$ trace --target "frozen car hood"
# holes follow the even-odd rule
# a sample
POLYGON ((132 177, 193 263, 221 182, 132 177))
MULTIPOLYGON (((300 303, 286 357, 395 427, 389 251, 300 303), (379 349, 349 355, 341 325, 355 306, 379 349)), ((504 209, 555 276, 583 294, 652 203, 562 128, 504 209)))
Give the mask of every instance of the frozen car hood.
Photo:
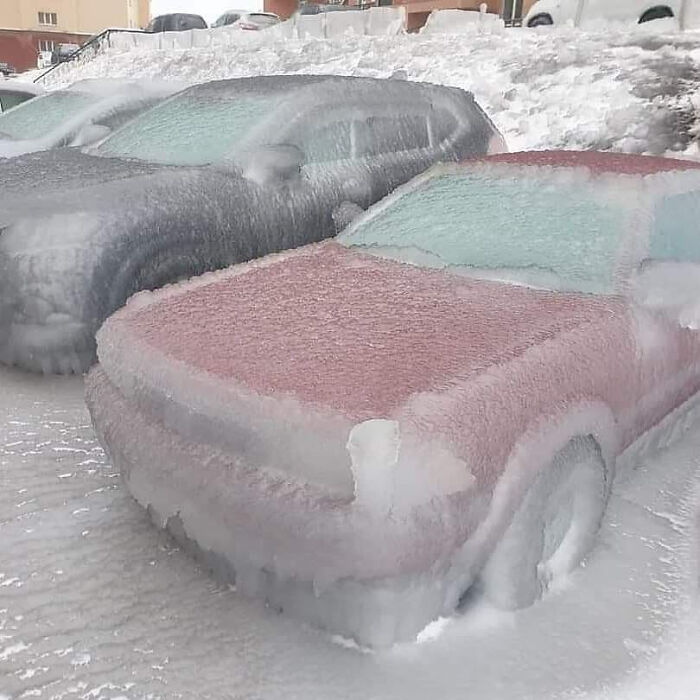
POLYGON ((67 148, 29 154, 12 159, 0 160, 0 226, 5 226, 26 218, 35 218, 44 214, 49 215, 62 211, 100 210, 104 207, 116 208, 116 203, 104 200, 99 194, 108 184, 120 181, 125 183, 136 177, 153 175, 173 168, 142 162, 92 156, 72 148, 67 148))
POLYGON ((425 269, 352 251, 331 241, 256 263, 221 273, 210 283, 198 283, 173 291, 142 309, 128 307, 111 319, 112 326, 125 322, 134 338, 177 362, 263 396, 294 399, 308 405, 327 408, 354 421, 395 415, 412 395, 453 385, 521 355, 529 348, 589 322, 595 322, 621 304, 608 297, 557 293, 465 278, 443 270, 425 269))

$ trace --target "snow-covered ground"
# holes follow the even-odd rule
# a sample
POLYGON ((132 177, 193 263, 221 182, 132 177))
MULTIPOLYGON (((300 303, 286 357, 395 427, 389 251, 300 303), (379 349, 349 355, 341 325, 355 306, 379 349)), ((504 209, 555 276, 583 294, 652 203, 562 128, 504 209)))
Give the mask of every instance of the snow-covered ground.
MULTIPOLYGON (((584 698, 588 700, 695 700, 700 694, 700 616, 697 493, 700 474, 700 415, 673 447, 643 463, 616 486, 596 551, 564 588, 529 610, 504 615, 477 603, 456 618, 431 625, 418 643, 371 654, 266 610, 219 585, 151 525, 145 513, 131 500, 96 442, 84 404, 82 380, 36 377, 0 368, 0 700, 27 698, 225 698, 326 700, 332 698, 503 700, 584 698)), ((259 73, 314 72, 386 76, 402 70, 407 77, 471 88, 506 136, 512 148, 599 148, 698 155, 694 140, 700 96, 700 34, 663 35, 613 30, 585 34, 564 30, 533 32, 515 30, 499 35, 374 37, 346 37, 330 42, 285 40, 246 35, 225 48, 172 51, 112 51, 87 64, 61 67, 54 86, 83 77, 158 76, 194 81, 259 73)))
POLYGON ((700 682, 700 608, 697 597, 696 489, 700 463, 700 415, 675 446, 625 478, 615 491, 597 549, 586 567, 575 574, 568 586, 534 607, 516 614, 502 614, 478 605, 457 618, 430 626, 419 645, 398 646, 387 652, 369 653, 264 609, 216 583, 152 526, 146 514, 131 500, 95 440, 84 405, 81 379, 36 377, 0 369, 0 425, 4 426, 0 448, 0 698, 246 698, 323 700, 338 698, 502 700, 582 697, 588 700, 661 700, 669 697, 693 700, 700 682))
POLYGON ((82 77, 120 76, 177 78, 192 82, 258 74, 289 73, 329 73, 385 77, 399 72, 412 79, 452 85, 472 90, 505 135, 512 150, 554 148, 591 148, 660 153, 670 151, 691 156, 700 154, 694 141, 700 97, 700 32, 664 34, 649 28, 624 31, 612 28, 586 32, 564 27, 560 29, 510 30, 502 34, 416 35, 366 37, 349 35, 331 40, 282 38, 270 33, 241 33, 222 46, 181 50, 109 50, 86 64, 63 64, 46 83, 60 86, 82 77))

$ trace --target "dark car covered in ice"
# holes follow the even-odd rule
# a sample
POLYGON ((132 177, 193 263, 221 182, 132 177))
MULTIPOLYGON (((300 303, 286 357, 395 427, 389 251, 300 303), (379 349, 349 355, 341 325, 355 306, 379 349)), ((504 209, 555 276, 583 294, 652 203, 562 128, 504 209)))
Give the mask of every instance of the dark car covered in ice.
POLYGON ((268 254, 333 236, 364 209, 437 161, 454 161, 505 149, 503 139, 470 94, 458 89, 403 81, 323 76, 274 76, 226 80, 191 87, 135 119, 89 152, 68 149, 12 159, 0 165, 0 360, 43 372, 82 372, 95 358, 95 334, 102 322, 134 293, 268 254))

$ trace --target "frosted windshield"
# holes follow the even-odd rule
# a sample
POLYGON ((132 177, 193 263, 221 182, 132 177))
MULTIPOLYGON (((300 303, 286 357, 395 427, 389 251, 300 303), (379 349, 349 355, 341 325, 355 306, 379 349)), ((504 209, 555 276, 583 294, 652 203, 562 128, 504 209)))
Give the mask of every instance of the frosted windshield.
POLYGON ((556 289, 608 294, 613 288, 613 276, 619 245, 624 229, 624 215, 622 209, 571 183, 547 183, 537 179, 494 177, 466 173, 437 176, 395 200, 375 215, 361 221, 338 239, 345 246, 358 247, 420 265, 434 267, 453 266, 468 274, 556 289))
POLYGON ((77 92, 57 92, 33 99, 0 116, 0 136, 9 137, 16 140, 35 139, 46 135, 87 107, 96 102, 98 98, 93 95, 77 92))
POLYGON ((274 99, 269 97, 249 96, 233 99, 229 95, 210 97, 191 95, 182 95, 164 102, 146 112, 126 125, 105 141, 97 150, 97 155, 121 157, 165 164, 198 166, 220 162, 228 156, 234 147, 274 106, 274 99))

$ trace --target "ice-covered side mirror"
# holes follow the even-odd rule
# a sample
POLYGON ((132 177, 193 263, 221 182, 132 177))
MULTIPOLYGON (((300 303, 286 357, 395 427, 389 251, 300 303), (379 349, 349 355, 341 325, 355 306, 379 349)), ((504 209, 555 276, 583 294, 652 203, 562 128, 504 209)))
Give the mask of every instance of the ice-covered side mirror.
POLYGON ((280 183, 291 179, 299 174, 304 161, 304 155, 298 147, 288 144, 280 144, 261 147, 253 150, 247 154, 243 169, 244 177, 261 185, 280 183))
POLYGON ((73 140, 71 145, 80 147, 89 145, 100 141, 110 135, 111 131, 109 127, 102 125, 90 123, 83 126, 77 133, 73 140))
POLYGON ((660 311, 673 318, 683 327, 696 330, 700 329, 700 263, 668 261, 646 261, 638 270, 633 279, 632 293, 635 300, 644 307, 660 311))

